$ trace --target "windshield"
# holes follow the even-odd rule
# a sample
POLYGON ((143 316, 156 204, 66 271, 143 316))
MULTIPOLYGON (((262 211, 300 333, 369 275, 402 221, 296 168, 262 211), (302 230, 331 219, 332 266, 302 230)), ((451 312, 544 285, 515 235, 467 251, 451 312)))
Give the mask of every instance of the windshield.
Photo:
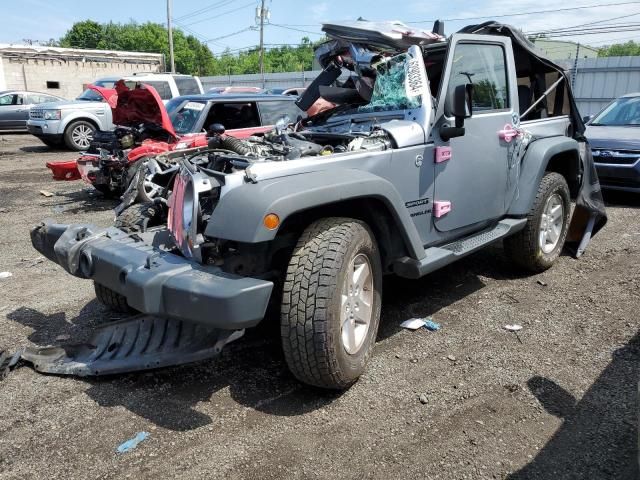
POLYGON ((604 126, 640 126, 640 97, 628 97, 622 98, 615 101, 602 111, 589 125, 604 126))
POLYGON ((93 83, 94 86, 98 86, 99 87, 113 89, 115 85, 116 81, 117 80, 98 80, 93 83))
POLYGON ((90 89, 86 89, 80 96, 78 96, 76 100, 91 101, 103 102, 105 100, 104 99, 99 93, 95 91, 90 89))
POLYGON ((408 62, 409 57, 408 54, 400 54, 376 65, 376 78, 370 103, 357 109, 361 113, 382 111, 401 110, 418 108, 422 105, 421 96, 412 94, 413 87, 410 83, 411 76, 407 76, 408 69, 412 68, 408 62))
POLYGON ((166 106, 167 111, 175 131, 178 134, 194 133, 199 118, 207 103, 203 101, 186 101, 183 99, 178 98, 168 102, 166 106))

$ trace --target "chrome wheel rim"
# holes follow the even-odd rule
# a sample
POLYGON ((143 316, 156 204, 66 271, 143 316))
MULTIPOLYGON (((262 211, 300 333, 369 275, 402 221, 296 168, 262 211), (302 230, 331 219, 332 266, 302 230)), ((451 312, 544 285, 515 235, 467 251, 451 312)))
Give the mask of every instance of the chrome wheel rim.
POLYGON ((549 197, 543 210, 540 224, 539 241, 539 245, 542 251, 547 254, 553 251, 559 243, 563 228, 564 222, 564 205, 561 196, 556 193, 549 197))
POLYGON ((150 174, 145 176, 143 183, 143 186, 145 194, 148 198, 155 198, 161 189, 162 187, 152 181, 154 174, 150 174))
POLYGON ((161 185, 157 184, 154 180, 156 174, 161 173, 162 171, 157 162, 153 159, 149 159, 141 168, 145 170, 143 177, 142 183, 142 187, 147 198, 151 199, 155 198, 162 189, 161 185))
POLYGON ((364 344, 371 322, 373 310, 373 278, 371 266, 369 259, 366 255, 361 253, 355 256, 349 264, 341 295, 341 338, 343 346, 346 352, 351 355, 357 354, 364 344))
POLYGON ((78 125, 73 129, 72 134, 72 140, 78 147, 83 148, 88 148, 92 139, 93 134, 93 130, 89 127, 85 125, 78 125))

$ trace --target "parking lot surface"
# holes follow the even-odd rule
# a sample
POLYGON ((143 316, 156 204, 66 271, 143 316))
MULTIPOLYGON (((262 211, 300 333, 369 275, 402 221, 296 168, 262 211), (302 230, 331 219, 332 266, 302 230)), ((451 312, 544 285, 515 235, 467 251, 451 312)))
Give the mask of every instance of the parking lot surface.
MULTIPOLYGON (((197 364, 145 373, 89 379, 40 375, 27 366, 14 370, 0 385, 0 479, 175 478, 212 479, 320 478, 486 479, 638 478, 638 385, 640 359, 640 196, 607 194, 609 222, 579 261, 564 255, 550 271, 527 277, 509 264, 499 244, 417 281, 385 279, 381 328, 370 368, 357 384, 344 393, 329 393, 301 385, 289 374, 279 349, 276 320, 228 346, 219 358, 197 364), (443 327, 438 332, 401 330, 399 323, 412 317, 431 317, 443 327), (150 435, 129 453, 117 454, 115 448, 140 432, 150 435), (517 335, 504 329, 508 323, 524 327, 517 335)), ((65 223, 89 222, 109 226, 116 201, 102 199, 81 182, 54 182, 45 166, 46 161, 74 159, 73 152, 50 150, 30 135, 0 135, 0 271, 13 273, 0 281, 0 347, 13 351, 24 345, 48 346, 85 338, 94 326, 118 317, 95 301, 91 283, 70 276, 30 247, 29 229, 46 217, 65 223)))

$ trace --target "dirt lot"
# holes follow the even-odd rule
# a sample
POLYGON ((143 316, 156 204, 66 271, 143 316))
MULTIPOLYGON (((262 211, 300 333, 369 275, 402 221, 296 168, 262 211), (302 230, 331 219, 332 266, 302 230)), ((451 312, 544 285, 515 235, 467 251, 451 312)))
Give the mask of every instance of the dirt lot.
MULTIPOLYGON (((564 255, 552 270, 534 277, 523 276, 508 264, 500 247, 491 248, 417 282, 386 279, 381 330, 370 369, 355 387, 339 395, 301 386, 288 374, 276 339, 267 329, 249 335, 228 347, 217 360, 149 373, 88 380, 40 375, 27 367, 16 369, 0 386, 0 479, 173 478, 323 478, 427 478, 431 479, 540 478, 637 478, 637 395, 640 353, 640 196, 608 195, 610 223, 593 241, 586 256, 578 261, 564 255), (438 332, 400 330, 399 322, 415 316, 431 316, 443 326, 438 332), (116 454, 116 447, 142 430, 151 435, 128 454, 116 454), (518 337, 502 328, 512 322, 524 326, 518 337)), ((14 273, 12 277, 0 280, 0 346, 12 350, 26 344, 45 345, 60 343, 64 336, 82 337, 95 325, 115 316, 95 301, 91 283, 74 278, 41 257, 30 245, 28 229, 44 218, 109 225, 115 203, 91 194, 81 182, 53 182, 44 162, 75 157, 71 152, 51 151, 29 135, 0 135, 0 270, 14 273), (39 190, 48 190, 56 195, 46 198, 39 190)))

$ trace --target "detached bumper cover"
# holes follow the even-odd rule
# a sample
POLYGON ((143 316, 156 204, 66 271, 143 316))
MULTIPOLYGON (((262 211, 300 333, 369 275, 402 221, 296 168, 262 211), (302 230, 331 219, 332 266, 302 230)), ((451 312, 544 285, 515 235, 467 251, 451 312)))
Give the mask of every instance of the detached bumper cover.
POLYGON ((63 225, 46 222, 31 230, 32 245, 41 253, 49 259, 60 265, 72 275, 93 280, 126 297, 129 305, 142 313, 204 324, 211 327, 228 330, 235 330, 252 327, 258 324, 264 316, 273 287, 273 282, 225 273, 218 267, 204 266, 151 246, 161 244, 166 237, 166 231, 158 231, 148 243, 135 239, 116 228, 101 229, 92 225, 63 225))

